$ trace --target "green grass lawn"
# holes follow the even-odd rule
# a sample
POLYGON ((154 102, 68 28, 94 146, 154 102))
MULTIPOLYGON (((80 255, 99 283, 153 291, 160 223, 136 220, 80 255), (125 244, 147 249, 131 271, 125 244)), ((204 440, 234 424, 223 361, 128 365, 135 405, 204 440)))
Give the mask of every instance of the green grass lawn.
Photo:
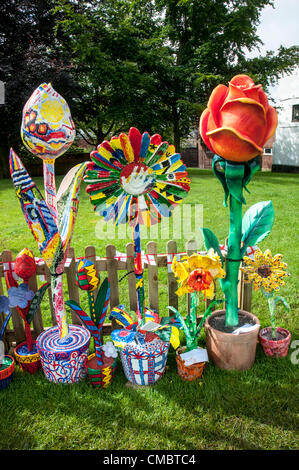
MULTIPOLYGON (((166 375, 152 388, 134 389, 125 387, 126 381, 119 361, 116 378, 107 390, 92 389, 87 380, 75 385, 59 385, 48 382, 41 371, 33 376, 22 373, 17 366, 13 381, 8 388, 0 392, 0 449, 163 449, 167 450, 208 449, 298 449, 299 407, 299 365, 291 361, 291 352, 286 359, 268 359, 258 345, 255 364, 250 370, 243 372, 222 371, 209 362, 200 381, 185 384, 177 375, 174 351, 169 353, 166 375)), ((289 301, 291 308, 289 313, 277 308, 277 325, 290 329, 293 340, 299 340, 299 266, 298 237, 299 174, 257 173, 249 186, 251 193, 245 195, 247 207, 259 201, 273 200, 276 217, 274 227, 268 238, 261 243, 260 249, 270 248, 273 254, 283 253, 291 274, 280 293, 289 301)), ((228 210, 223 207, 223 189, 211 171, 191 170, 192 186, 184 204, 203 204, 203 225, 213 230, 222 243, 228 233, 228 210)), ((36 245, 18 205, 11 180, 0 180, 0 219, 1 225, 0 252, 9 248, 15 255, 26 246, 38 255, 36 245)), ((86 245, 95 245, 98 256, 105 256, 105 245, 113 242, 119 251, 125 251, 125 244, 131 240, 130 233, 124 239, 113 239, 109 234, 105 239, 97 237, 101 230, 100 219, 93 212, 87 196, 82 188, 79 211, 72 243, 77 256, 82 256, 86 245)), ((261 293, 254 291, 251 311, 259 317, 262 326, 269 326, 267 304, 261 293)), ((165 314, 167 305, 167 269, 160 269, 159 277, 160 312, 165 314)), ((169 238, 177 238, 179 250, 184 250, 186 239, 170 226, 169 238)), ((159 252, 166 252, 166 241, 163 229, 157 240, 159 252)), ((42 305, 44 325, 50 325, 49 308, 45 299, 42 305)), ((120 289, 120 301, 127 303, 126 283, 124 279, 124 289, 120 289)), ((199 342, 202 347, 206 344, 203 330, 199 342)), ((42 178, 35 178, 41 190, 42 178)), ((180 308, 184 309, 185 301, 180 299, 180 308)), ((144 240, 144 248, 149 238, 144 240)))

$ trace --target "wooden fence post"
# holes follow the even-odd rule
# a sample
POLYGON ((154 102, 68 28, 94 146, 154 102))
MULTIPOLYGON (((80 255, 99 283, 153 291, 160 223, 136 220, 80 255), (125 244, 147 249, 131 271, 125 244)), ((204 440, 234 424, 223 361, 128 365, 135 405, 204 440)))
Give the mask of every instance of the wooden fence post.
MULTIPOLYGON (((119 288, 118 281, 117 262, 114 258, 116 255, 116 249, 114 245, 106 245, 107 268, 107 272, 110 283, 110 307, 111 309, 116 306, 120 304, 119 299, 119 288)), ((115 329, 120 328, 115 320, 116 319, 112 319, 112 328, 115 329)))
POLYGON ((137 308, 137 303, 136 284, 136 280, 134 268, 134 250, 133 243, 129 243, 126 245, 127 265, 127 272, 130 273, 127 277, 128 277, 128 286, 129 298, 130 310, 136 312, 137 308))
MULTIPOLYGON (((178 309, 178 297, 176 293, 178 286, 177 280, 173 272, 168 270, 168 264, 167 262, 168 278, 168 305, 178 309)), ((167 253, 172 255, 176 253, 177 253, 177 243, 172 240, 167 242, 167 253)))
POLYGON ((154 310, 159 311, 159 302, 158 279, 158 272, 157 249, 157 242, 147 242, 147 254, 155 255, 155 259, 156 265, 152 265, 148 264, 148 290, 149 304, 149 308, 154 310))

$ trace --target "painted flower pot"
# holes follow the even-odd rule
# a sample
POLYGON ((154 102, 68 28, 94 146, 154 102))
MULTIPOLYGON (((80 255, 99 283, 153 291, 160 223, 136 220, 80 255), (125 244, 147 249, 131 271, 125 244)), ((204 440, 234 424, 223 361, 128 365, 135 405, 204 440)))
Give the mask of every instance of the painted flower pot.
POLYGON ((206 365, 206 362, 201 362, 195 363, 189 366, 186 366, 184 361, 182 360, 181 355, 182 353, 186 352, 186 347, 182 347, 184 348, 178 348, 176 351, 176 357, 177 367, 178 373, 181 378, 186 381, 193 381, 199 379, 202 375, 204 369, 206 365))
POLYGON ((4 389, 8 387, 13 377, 13 375, 15 368, 15 362, 14 358, 9 355, 5 355, 3 358, 3 362, 0 366, 0 390, 4 389))
POLYGON ((206 345, 209 358, 216 365, 221 369, 234 370, 246 370, 252 367, 255 359, 259 327, 260 323, 257 317, 250 313, 243 310, 239 310, 239 318, 243 315, 257 325, 258 327, 248 332, 239 334, 227 333, 216 329, 211 326, 211 321, 217 316, 225 316, 225 310, 216 310, 211 316, 207 318, 205 325, 206 345))
POLYGON ((21 343, 15 348, 14 353, 16 359, 20 366, 23 371, 26 371, 32 374, 37 372, 41 367, 41 363, 40 356, 37 350, 36 342, 33 343, 33 349, 29 354, 26 341, 21 343))
POLYGON ((88 377, 91 382, 91 384, 95 387, 105 388, 109 386, 115 374, 116 369, 117 365, 117 358, 106 358, 102 366, 99 366, 97 362, 96 356, 97 355, 93 354, 89 356, 88 355, 88 359, 86 363, 86 369, 88 377))
POLYGON ((285 357, 287 356, 290 343, 291 339, 291 333, 287 329, 278 327, 276 328, 277 334, 281 339, 273 340, 271 334, 272 330, 271 326, 260 330, 259 335, 259 340, 265 354, 270 357, 285 357))
POLYGON ((58 327, 56 326, 44 331, 37 339, 37 346, 41 361, 42 368, 47 379, 52 382, 59 383, 76 383, 86 377, 86 371, 85 364, 87 359, 90 340, 90 333, 86 328, 75 325, 69 325, 69 335, 61 341, 58 327))
POLYGON ((159 339, 156 339, 152 341, 141 345, 133 342, 128 343, 124 348, 120 350, 120 355, 125 375, 129 382, 136 385, 142 385, 142 386, 155 384, 163 375, 165 371, 167 359, 167 356, 170 344, 159 339))

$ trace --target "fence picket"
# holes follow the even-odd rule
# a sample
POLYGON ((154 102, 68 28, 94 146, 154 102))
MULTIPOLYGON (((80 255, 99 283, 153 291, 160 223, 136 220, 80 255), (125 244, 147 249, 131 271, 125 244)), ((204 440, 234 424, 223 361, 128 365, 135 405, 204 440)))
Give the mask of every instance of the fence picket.
POLYGON ((158 277, 157 252, 157 242, 147 242, 147 254, 151 254, 155 255, 155 259, 156 265, 148 265, 148 304, 149 308, 159 311, 159 300, 158 281, 158 277))
MULTIPOLYGON (((70 301, 71 300, 73 300, 80 304, 80 296, 78 287, 75 280, 76 278, 76 261, 74 249, 75 248, 71 247, 69 249, 68 258, 71 259, 69 266, 65 269, 67 281, 68 291, 70 301)), ((80 325, 82 324, 80 320, 71 308, 71 313, 72 323, 75 324, 80 325)))
POLYGON ((134 269, 134 250, 133 243, 129 243, 126 245, 127 265, 127 272, 130 273, 127 277, 128 279, 128 284, 129 300, 130 310, 135 311, 136 313, 137 307, 136 282, 136 281, 134 269))
MULTIPOLYGON (((176 295, 176 291, 178 287, 177 279, 176 278, 173 272, 168 270, 168 305, 178 309, 178 296, 176 295)), ((177 245, 176 241, 168 241, 167 244, 167 253, 169 254, 173 254, 177 253, 177 245)))

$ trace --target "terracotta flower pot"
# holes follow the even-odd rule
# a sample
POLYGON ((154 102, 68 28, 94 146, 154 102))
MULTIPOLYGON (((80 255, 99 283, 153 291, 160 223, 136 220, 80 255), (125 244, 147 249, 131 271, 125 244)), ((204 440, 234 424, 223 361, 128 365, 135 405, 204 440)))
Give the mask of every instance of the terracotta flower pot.
POLYGON ((287 329, 283 328, 275 328, 281 339, 273 340, 271 335, 272 329, 271 327, 260 329, 259 336, 260 343, 266 355, 272 357, 285 357, 287 356, 290 343, 291 339, 291 333, 287 329))
POLYGON ((37 372, 41 367, 41 363, 40 356, 37 350, 36 342, 33 343, 33 351, 35 350, 37 351, 28 354, 28 350, 26 341, 21 343, 15 348, 14 353, 16 359, 22 369, 23 370, 28 372, 32 374, 37 372))
POLYGON ((243 315, 259 326, 257 328, 249 332, 236 335, 232 333, 226 333, 216 329, 211 326, 211 321, 217 316, 225 316, 225 310, 219 310, 214 312, 211 316, 207 318, 205 325, 206 343, 208 355, 210 360, 221 369, 236 370, 246 370, 253 366, 255 358, 259 327, 260 323, 257 317, 251 313, 241 310, 239 312, 239 318, 243 315))
POLYGON ((186 347, 181 347, 183 348, 178 348, 176 351, 176 358, 178 373, 181 378, 186 381, 193 381, 201 377, 204 369, 207 363, 203 362, 195 363, 189 366, 186 366, 180 355, 185 352, 186 352, 186 347))
POLYGON ((0 390, 4 389, 8 387, 12 379, 15 368, 15 362, 14 358, 9 355, 5 355, 3 358, 3 362, 0 366, 0 390))
POLYGON ((57 326, 52 327, 40 334, 37 340, 37 347, 40 355, 43 371, 47 379, 52 382, 59 383, 76 383, 86 377, 86 372, 85 365, 87 358, 90 339, 90 333, 86 328, 76 325, 68 325, 69 329, 69 336, 61 343, 59 330, 57 326))
POLYGON ((92 353, 88 358, 86 364, 86 369, 89 380, 90 379, 91 383, 94 387, 98 387, 105 388, 109 386, 115 374, 117 363, 117 358, 106 358, 102 366, 99 366, 97 362, 96 355, 92 353))

